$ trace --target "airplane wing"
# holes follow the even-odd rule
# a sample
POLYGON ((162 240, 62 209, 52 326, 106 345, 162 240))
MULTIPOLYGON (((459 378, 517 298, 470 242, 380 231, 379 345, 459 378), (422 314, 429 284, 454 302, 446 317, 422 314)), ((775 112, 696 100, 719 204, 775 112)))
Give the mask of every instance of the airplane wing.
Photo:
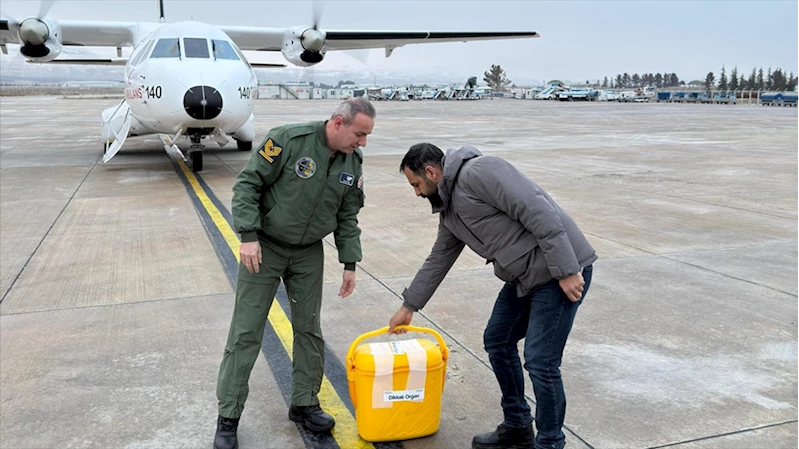
POLYGON ((325 45, 328 50, 346 50, 380 48, 396 48, 408 44, 452 42, 463 42, 481 40, 515 39, 522 38, 536 38, 541 36, 535 31, 483 32, 453 31, 455 32, 428 31, 326 31, 325 45))
MULTIPOLYGON (((534 31, 339 31, 324 31, 309 27, 274 28, 262 27, 216 26, 230 37, 239 49, 249 51, 281 51, 288 61, 298 65, 311 65, 322 61, 324 52, 329 51, 384 48, 388 57, 395 48, 410 44, 529 38, 541 37, 534 31)), ((117 47, 117 56, 121 56, 121 48, 135 45, 153 31, 168 24, 145 22, 122 22, 67 20, 60 21, 47 17, 25 19, 24 23, 16 19, 0 19, 0 49, 6 54, 6 44, 19 44, 21 35, 27 35, 26 42, 34 42, 25 54, 28 59, 36 59, 40 62, 56 62, 61 46, 117 47)), ((93 60, 86 63, 104 63, 99 60, 93 60)), ((118 61, 105 61, 107 65, 118 61)))
MULTIPOLYGON (((156 23, 87 21, 79 20, 55 20, 43 18, 39 20, 50 20, 49 25, 60 25, 60 40, 62 45, 69 46, 98 46, 121 47, 132 46, 138 41, 139 37, 162 24, 156 23)), ((18 31, 21 21, 13 19, 0 19, 0 45, 13 44, 19 44, 18 31)))
MULTIPOLYGON (((383 48, 393 49, 408 44, 447 42, 462 42, 480 40, 488 40, 530 38, 541 37, 536 31, 507 31, 503 32, 469 31, 340 31, 332 30, 323 32, 325 36, 324 41, 325 48, 329 51, 383 48)), ((276 28, 225 26, 218 27, 229 36, 241 50, 266 51, 281 51, 285 32, 287 30, 276 28)), ((303 34, 300 29, 298 35, 303 34)))
POLYGON ((286 64, 273 63, 255 62, 249 61, 249 65, 254 68, 282 68, 286 67, 286 64))
POLYGON ((37 64, 48 64, 81 65, 91 65, 114 66, 126 66, 128 59, 126 58, 59 58, 48 62, 28 61, 28 63, 37 64))

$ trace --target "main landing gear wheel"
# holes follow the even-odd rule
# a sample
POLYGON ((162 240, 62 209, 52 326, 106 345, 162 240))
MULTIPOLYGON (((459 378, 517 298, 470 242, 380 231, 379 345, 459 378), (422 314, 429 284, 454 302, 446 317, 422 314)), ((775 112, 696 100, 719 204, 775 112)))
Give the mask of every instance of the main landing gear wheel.
POLYGON ((236 140, 237 146, 238 149, 242 151, 251 151, 253 142, 247 142, 239 140, 236 140))

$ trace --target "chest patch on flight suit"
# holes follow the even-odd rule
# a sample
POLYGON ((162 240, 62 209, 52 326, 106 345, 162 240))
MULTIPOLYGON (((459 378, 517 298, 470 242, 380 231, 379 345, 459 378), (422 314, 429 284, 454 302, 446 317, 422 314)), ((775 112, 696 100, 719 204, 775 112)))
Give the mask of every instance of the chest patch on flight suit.
POLYGON ((339 180, 340 183, 345 185, 352 186, 354 182, 354 176, 351 174, 344 172, 343 171, 340 175, 339 180))
POLYGON ((316 170, 316 164, 314 160, 309 157, 301 157, 295 165, 295 172, 300 178, 304 179, 308 179, 314 175, 316 170))

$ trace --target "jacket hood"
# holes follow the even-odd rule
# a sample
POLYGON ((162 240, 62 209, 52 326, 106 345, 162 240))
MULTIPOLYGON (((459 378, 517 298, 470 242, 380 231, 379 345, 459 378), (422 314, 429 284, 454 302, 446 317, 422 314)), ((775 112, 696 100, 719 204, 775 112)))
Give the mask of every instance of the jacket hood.
POLYGON ((461 168, 465 162, 476 157, 482 156, 482 152, 471 146, 463 146, 458 149, 449 149, 442 160, 443 172, 443 179, 438 185, 438 193, 442 201, 442 206, 438 208, 433 208, 433 213, 437 213, 447 209, 451 197, 451 193, 461 168))

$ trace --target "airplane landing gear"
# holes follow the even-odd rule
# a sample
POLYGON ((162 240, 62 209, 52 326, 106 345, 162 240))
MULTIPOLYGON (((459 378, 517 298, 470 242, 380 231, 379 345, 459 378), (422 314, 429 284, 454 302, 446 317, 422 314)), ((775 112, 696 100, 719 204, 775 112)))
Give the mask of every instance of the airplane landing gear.
POLYGON ((203 149, 204 147, 201 142, 202 136, 199 134, 193 134, 190 136, 191 142, 191 147, 188 153, 188 157, 190 161, 191 167, 193 172, 198 172, 202 171, 203 167, 203 149))
POLYGON ((252 149, 253 142, 247 142, 236 139, 237 146, 238 150, 243 151, 251 151, 252 149))

